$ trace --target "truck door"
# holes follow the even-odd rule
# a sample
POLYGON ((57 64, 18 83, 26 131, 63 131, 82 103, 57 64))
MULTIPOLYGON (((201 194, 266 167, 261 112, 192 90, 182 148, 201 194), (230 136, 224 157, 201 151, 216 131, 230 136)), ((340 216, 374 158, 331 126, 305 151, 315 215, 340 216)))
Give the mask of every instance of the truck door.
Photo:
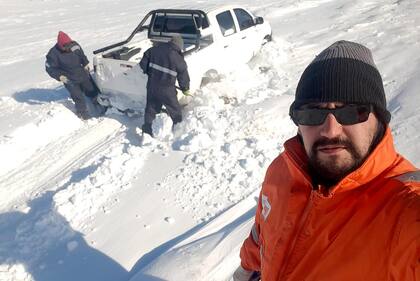
POLYGON ((234 13, 238 24, 239 30, 240 48, 242 51, 242 62, 245 63, 249 61, 255 54, 260 47, 261 43, 258 39, 257 29, 256 29, 253 17, 245 10, 240 8, 235 8, 234 13))
POLYGON ((230 10, 226 10, 216 15, 216 17, 220 30, 221 34, 219 42, 220 58, 224 68, 228 70, 234 68, 235 64, 241 61, 240 49, 237 48, 239 39, 238 32, 234 20, 233 16, 230 10))

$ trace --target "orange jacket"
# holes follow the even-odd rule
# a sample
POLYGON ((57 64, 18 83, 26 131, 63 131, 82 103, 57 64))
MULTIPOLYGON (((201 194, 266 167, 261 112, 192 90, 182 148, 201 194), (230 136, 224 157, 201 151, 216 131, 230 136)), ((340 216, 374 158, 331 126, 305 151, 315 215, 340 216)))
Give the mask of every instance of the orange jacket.
POLYGON ((350 174, 327 192, 322 186, 314 187, 306 171, 307 158, 304 150, 297 136, 284 143, 285 150, 273 162, 268 169, 262 188, 255 219, 255 224, 249 236, 244 242, 240 253, 242 267, 248 270, 261 271, 262 281, 270 281, 353 280, 400 280, 409 281, 420 280, 420 172, 411 164, 395 152, 389 127, 383 139, 360 168, 350 174))

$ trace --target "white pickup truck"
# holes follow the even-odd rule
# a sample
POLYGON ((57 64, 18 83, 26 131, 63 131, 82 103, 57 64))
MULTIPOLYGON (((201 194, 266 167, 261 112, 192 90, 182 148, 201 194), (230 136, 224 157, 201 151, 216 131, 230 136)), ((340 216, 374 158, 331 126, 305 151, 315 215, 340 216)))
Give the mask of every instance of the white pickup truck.
POLYGON ((190 78, 190 89, 192 93, 212 76, 216 74, 231 71, 239 64, 247 63, 260 49, 264 43, 271 40, 271 26, 261 17, 257 17, 244 8, 235 6, 224 6, 214 9, 206 10, 182 9, 160 9, 149 12, 126 40, 94 51, 95 55, 93 59, 94 73, 93 77, 104 98, 109 101, 111 105, 122 111, 140 111, 144 109, 146 98, 146 89, 147 77, 140 68, 139 64, 144 52, 154 44, 169 41, 171 37, 177 34, 182 35, 184 42, 183 53, 188 66, 190 78))

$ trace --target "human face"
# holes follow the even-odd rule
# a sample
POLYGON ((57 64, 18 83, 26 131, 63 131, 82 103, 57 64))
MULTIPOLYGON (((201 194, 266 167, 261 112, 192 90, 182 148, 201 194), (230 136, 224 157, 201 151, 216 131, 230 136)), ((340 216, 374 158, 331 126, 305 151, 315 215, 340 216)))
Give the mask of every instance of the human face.
MULTIPOLYGON (((324 122, 320 125, 312 126, 298 125, 299 133, 302 137, 305 150, 309 158, 309 163, 312 173, 320 183, 327 185, 333 185, 360 166, 368 156, 374 138, 377 133, 379 123, 375 115, 370 112, 367 121, 351 125, 341 125, 336 119, 333 114, 329 113, 324 122)), ((329 103, 323 103, 311 104, 310 107, 325 108, 332 109, 342 107, 344 103, 333 102, 329 103)))

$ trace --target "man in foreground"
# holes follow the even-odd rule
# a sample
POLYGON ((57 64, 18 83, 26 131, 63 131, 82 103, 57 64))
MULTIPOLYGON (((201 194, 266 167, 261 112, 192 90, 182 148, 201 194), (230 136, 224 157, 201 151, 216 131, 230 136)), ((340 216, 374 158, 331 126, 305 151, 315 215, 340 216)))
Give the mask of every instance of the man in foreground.
POLYGON ((140 62, 140 66, 144 73, 148 75, 147 90, 147 105, 146 103, 144 122, 142 129, 143 133, 147 133, 153 137, 152 124, 157 114, 161 112, 163 104, 167 112, 171 118, 174 125, 182 121, 182 114, 181 107, 178 101, 175 84, 178 79, 179 88, 186 95, 190 95, 188 94, 190 80, 186 63, 182 54, 183 44, 183 40, 181 36, 177 35, 172 38, 168 43, 162 43, 147 50, 144 54, 140 62))
POLYGON ((234 281, 256 280, 255 275, 261 274, 261 280, 294 280, 298 281, 325 280, 398 280, 411 281, 420 280, 420 172, 395 151, 389 126, 390 114, 387 110, 383 84, 369 49, 353 42, 339 41, 322 51, 304 71, 297 87, 295 100, 290 108, 290 116, 298 128, 298 134, 284 143, 285 150, 273 162, 268 169, 261 191, 254 224, 249 237, 245 240, 240 252, 241 266, 234 272, 234 281))
POLYGON ((79 44, 71 39, 66 33, 59 31, 57 38, 57 43, 49 51, 46 57, 46 62, 45 64, 47 73, 53 78, 63 83, 65 87, 69 92, 71 97, 75 104, 76 111, 76 115, 83 120, 89 119, 90 117, 85 99, 85 95, 92 99, 93 104, 100 107, 96 100, 98 92, 91 80, 89 73, 89 62, 79 44))

